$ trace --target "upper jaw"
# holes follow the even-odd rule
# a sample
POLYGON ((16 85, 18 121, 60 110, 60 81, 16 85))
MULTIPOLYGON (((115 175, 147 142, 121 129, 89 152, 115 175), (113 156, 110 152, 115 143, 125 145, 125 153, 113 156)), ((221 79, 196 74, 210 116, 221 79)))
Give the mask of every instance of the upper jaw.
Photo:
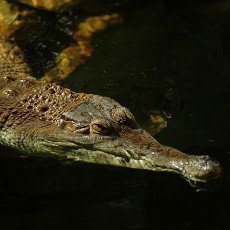
POLYGON ((216 161, 208 156, 203 156, 189 155, 182 152, 176 149, 166 146, 164 146, 159 143, 151 136, 143 130, 129 131, 134 133, 126 135, 124 134, 118 138, 113 141, 109 141, 96 144, 93 145, 95 150, 102 151, 109 155, 113 155, 115 157, 124 159, 121 166, 124 166, 132 168, 145 169, 155 171, 165 171, 177 173, 187 180, 190 181, 206 183, 220 176, 222 169, 220 164, 216 161))
POLYGON ((90 135, 86 136, 79 134, 76 136, 65 136, 65 142, 53 141, 47 144, 51 150, 59 152, 62 150, 62 154, 68 158, 78 161, 100 164, 104 164, 141 169, 156 171, 165 171, 177 173, 189 181, 200 182, 207 182, 213 180, 221 174, 221 167, 219 163, 207 156, 200 156, 188 155, 173 148, 161 145, 151 136, 143 130, 129 130, 116 137, 107 137, 96 135, 90 135))

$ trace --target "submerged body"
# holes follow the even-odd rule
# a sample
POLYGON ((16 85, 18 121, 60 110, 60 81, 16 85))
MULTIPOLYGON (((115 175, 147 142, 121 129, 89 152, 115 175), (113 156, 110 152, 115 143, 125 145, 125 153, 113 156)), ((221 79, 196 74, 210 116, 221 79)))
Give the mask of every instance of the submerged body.
POLYGON ((173 148, 161 145, 149 134, 138 125, 130 111, 112 99, 96 95, 73 92, 54 83, 45 83, 37 80, 30 76, 30 70, 25 61, 22 51, 14 44, 3 37, 0 38, 0 141, 2 144, 10 146, 36 156, 54 156, 83 162, 103 164, 159 171, 167 171, 177 173, 190 181, 207 182, 219 176, 221 172, 221 167, 219 163, 207 156, 201 156, 187 155, 173 148))

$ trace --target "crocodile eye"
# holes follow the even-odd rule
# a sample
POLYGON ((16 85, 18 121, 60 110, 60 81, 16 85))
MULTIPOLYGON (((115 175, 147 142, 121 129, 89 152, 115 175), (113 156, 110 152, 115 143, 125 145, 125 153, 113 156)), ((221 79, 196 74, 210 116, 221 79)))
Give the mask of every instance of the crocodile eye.
POLYGON ((124 126, 129 127, 134 129, 139 127, 138 126, 134 117, 130 111, 124 107, 118 107, 113 110, 112 111, 111 115, 114 120, 117 121, 117 122, 120 126, 124 126))
POLYGON ((72 131, 77 133, 88 134, 90 133, 90 129, 89 126, 85 126, 87 125, 83 126, 83 125, 79 126, 74 123, 75 122, 67 121, 69 122, 65 122, 64 126, 66 126, 66 128, 72 131))
POLYGON ((112 127, 111 127, 107 124, 106 123, 102 123, 94 122, 93 124, 92 122, 90 129, 91 133, 103 135, 107 135, 111 134, 113 130, 112 127))
POLYGON ((134 122, 136 121, 128 118, 125 118, 118 121, 118 122, 120 125, 127 126, 132 128, 136 128, 137 126, 136 122, 134 122))

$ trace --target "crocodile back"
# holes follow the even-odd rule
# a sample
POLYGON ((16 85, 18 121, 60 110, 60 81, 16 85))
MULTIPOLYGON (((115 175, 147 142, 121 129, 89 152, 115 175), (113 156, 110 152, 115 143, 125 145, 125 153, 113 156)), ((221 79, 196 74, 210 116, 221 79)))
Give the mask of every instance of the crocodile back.
POLYGON ((30 76, 30 69, 26 62, 24 55, 20 48, 15 44, 11 41, 4 37, 0 35, 0 110, 5 108, 17 101, 21 96, 30 90, 35 83, 36 85, 36 79, 30 76))
POLYGON ((30 69, 28 65, 26 63, 25 58, 23 53, 18 46, 4 37, 0 35, 0 88, 4 87, 9 81, 6 81, 8 78, 8 80, 12 79, 23 78, 29 74, 30 73, 30 69))

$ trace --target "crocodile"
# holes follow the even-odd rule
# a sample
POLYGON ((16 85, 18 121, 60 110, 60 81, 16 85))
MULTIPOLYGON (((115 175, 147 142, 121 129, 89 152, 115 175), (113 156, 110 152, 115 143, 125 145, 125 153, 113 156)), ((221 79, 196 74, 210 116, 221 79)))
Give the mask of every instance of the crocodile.
POLYGON ((208 182, 219 176, 222 170, 220 163, 208 156, 204 155, 189 155, 171 147, 162 145, 147 132, 140 127, 132 114, 129 110, 112 99, 94 94, 76 93, 55 83, 48 83, 36 80, 31 72, 30 68, 26 62, 24 53, 13 41, 0 35, 0 143, 12 147, 32 156, 54 157, 71 161, 101 164, 156 171, 161 171, 172 172, 178 174, 190 182, 208 182))

